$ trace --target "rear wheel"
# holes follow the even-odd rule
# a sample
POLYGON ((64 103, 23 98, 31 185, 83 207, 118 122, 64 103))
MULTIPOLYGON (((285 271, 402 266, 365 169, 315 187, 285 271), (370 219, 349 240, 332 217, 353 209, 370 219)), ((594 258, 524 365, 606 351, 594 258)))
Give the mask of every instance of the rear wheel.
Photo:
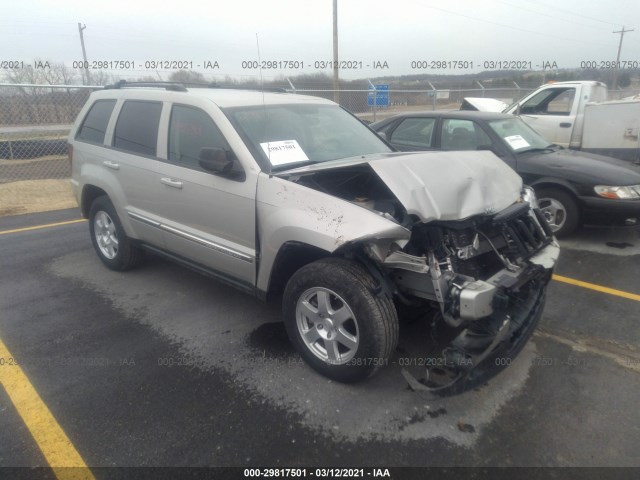
POLYGON ((120 271, 131 269, 140 263, 144 253, 140 248, 136 247, 126 235, 113 205, 107 196, 100 196, 93 201, 89 213, 90 232, 93 245, 101 261, 110 269, 120 271))
POLYGON ((579 209, 575 200, 569 193, 556 189, 543 188, 536 192, 540 209, 548 222, 551 229, 557 237, 562 237, 574 232, 579 223, 579 209))
POLYGON ((340 382, 354 382, 370 376, 387 363, 396 346, 398 337, 398 317, 391 298, 385 293, 375 294, 376 282, 362 266, 354 262, 337 258, 320 259, 303 267, 292 276, 286 287, 283 300, 285 326, 292 342, 306 362, 321 374, 340 382))

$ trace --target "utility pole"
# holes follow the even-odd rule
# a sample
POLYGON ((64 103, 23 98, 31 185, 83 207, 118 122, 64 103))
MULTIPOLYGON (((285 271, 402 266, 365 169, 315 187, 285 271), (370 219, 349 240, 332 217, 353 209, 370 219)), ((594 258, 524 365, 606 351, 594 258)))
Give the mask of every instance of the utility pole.
POLYGON ((85 85, 90 85, 90 75, 89 71, 87 58, 84 41, 83 34, 83 30, 86 29, 86 25, 82 26, 80 22, 78 22, 78 27, 80 38, 83 56, 86 82, 85 85))
POLYGON ((619 67, 618 65, 620 60, 621 50, 623 39, 625 33, 634 31, 634 29, 629 30, 625 30, 625 28, 623 25, 622 30, 611 32, 620 34, 620 38, 616 61, 616 72, 614 76, 614 80, 613 82, 612 89, 617 89, 619 67))
POLYGON ((338 28, 337 5, 337 0, 333 0, 333 79, 334 101, 338 104, 340 99, 339 90, 339 82, 338 39, 338 28))

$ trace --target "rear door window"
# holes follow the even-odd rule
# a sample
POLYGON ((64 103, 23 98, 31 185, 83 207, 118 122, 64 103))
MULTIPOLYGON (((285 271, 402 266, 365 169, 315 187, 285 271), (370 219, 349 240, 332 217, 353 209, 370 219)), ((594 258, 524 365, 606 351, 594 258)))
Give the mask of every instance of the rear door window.
POLYGON ((391 135, 390 141, 395 144, 400 144, 406 146, 421 148, 430 148, 432 145, 432 140, 435 122, 435 118, 407 118, 401 122, 391 135))
POLYGON ((163 104, 159 102, 139 101, 125 101, 120 112, 118 120, 116 125, 113 146, 116 148, 130 152, 151 156, 155 156, 156 152, 158 133, 158 127, 163 104))
POLYGON ((92 143, 103 144, 107 126, 116 102, 115 100, 98 100, 92 105, 83 122, 76 136, 76 139, 92 143))

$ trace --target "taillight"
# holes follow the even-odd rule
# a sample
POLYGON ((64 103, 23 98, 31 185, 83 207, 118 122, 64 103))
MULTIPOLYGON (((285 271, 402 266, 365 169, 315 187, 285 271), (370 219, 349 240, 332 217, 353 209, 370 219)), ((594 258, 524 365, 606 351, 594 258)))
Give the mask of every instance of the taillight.
POLYGON ((72 145, 68 143, 67 146, 67 151, 68 157, 70 164, 72 163, 73 155, 73 147, 72 145))

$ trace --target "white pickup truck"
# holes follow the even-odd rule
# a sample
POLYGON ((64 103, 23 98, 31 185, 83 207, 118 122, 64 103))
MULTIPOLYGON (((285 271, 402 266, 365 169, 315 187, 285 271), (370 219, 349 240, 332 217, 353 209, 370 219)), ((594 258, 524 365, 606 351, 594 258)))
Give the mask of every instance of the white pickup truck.
POLYGON ((462 108, 486 111, 500 111, 518 115, 544 138, 560 146, 606 155, 632 161, 640 161, 640 98, 636 97, 614 101, 607 101, 607 88, 605 84, 597 81, 571 81, 546 84, 509 106, 500 102, 487 103, 485 99, 466 98, 462 108))

